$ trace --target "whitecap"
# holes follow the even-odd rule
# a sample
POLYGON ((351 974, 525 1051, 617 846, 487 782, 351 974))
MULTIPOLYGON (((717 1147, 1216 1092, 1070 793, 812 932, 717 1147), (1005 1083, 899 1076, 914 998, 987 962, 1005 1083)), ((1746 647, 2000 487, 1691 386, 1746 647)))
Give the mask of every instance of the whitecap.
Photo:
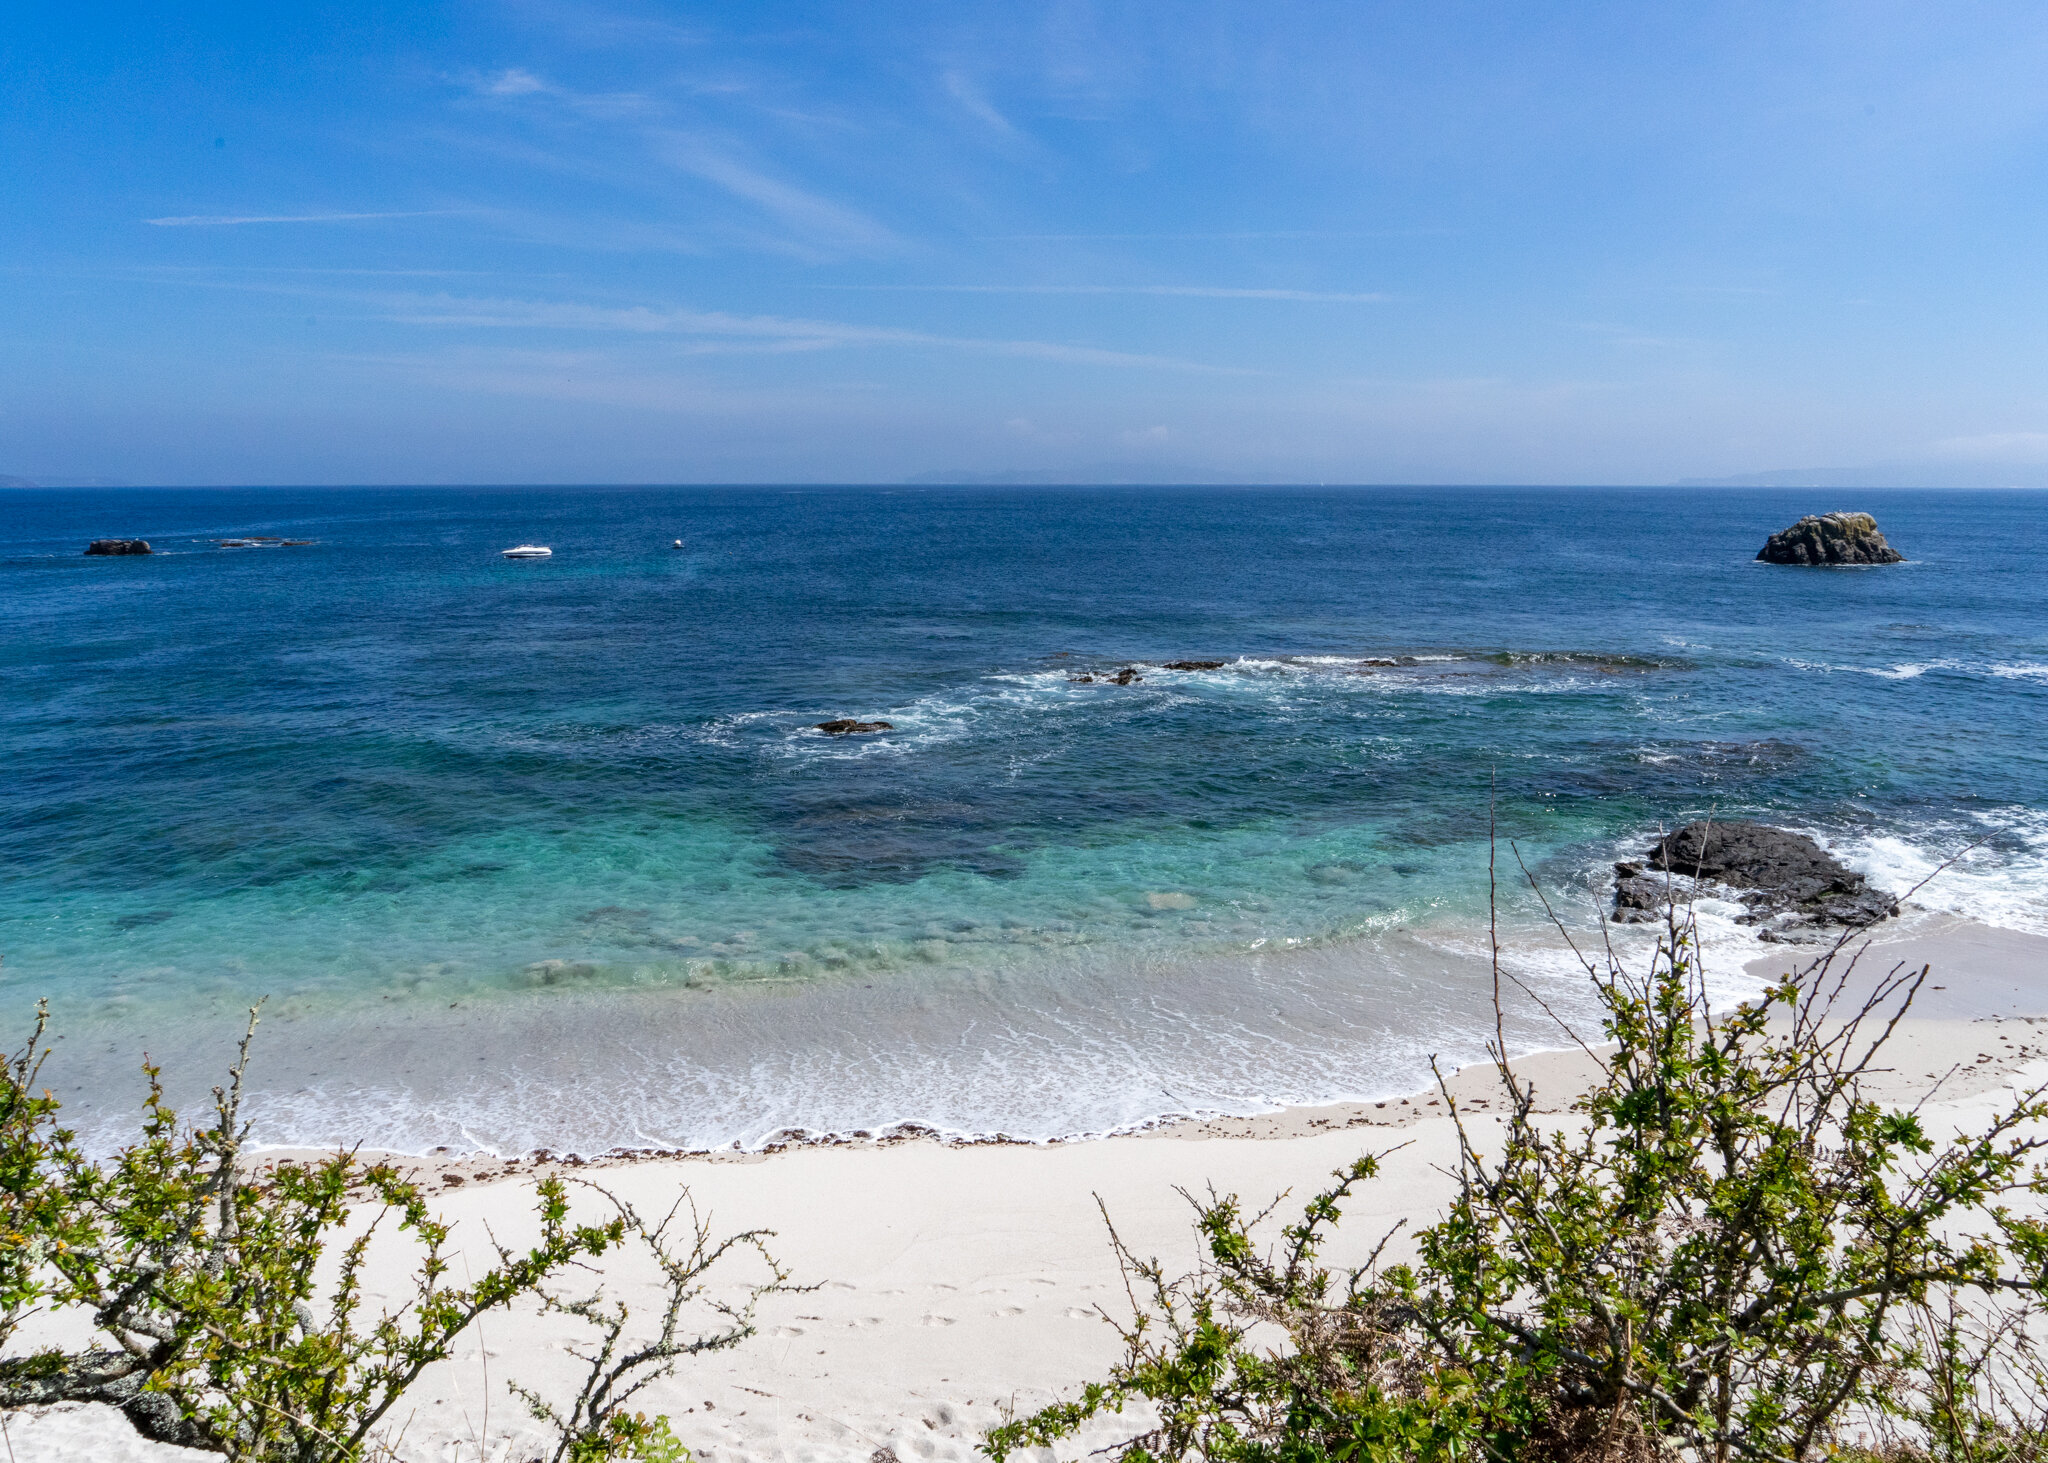
POLYGON ((2017 806, 1974 814, 1968 822, 1945 822, 1915 830, 1856 835, 1840 839, 1832 852, 1876 885, 1901 896, 1917 887, 1911 902, 1916 906, 2022 932, 2048 934, 2048 811, 2017 806))

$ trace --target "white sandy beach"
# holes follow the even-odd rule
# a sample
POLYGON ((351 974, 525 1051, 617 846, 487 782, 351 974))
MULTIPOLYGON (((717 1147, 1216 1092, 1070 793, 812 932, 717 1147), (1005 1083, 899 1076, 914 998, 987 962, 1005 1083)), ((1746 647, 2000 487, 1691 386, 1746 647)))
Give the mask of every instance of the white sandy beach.
MULTIPOLYGON (((773 1248, 810 1292, 773 1297, 762 1306, 760 1334, 736 1350, 686 1363, 645 1397, 700 1459, 871 1460, 966 1459, 1007 1406, 1031 1409, 1102 1373, 1119 1348, 1097 1307, 1122 1315, 1126 1304, 1097 1199, 1135 1250, 1191 1264, 1195 1257, 1182 1188, 1231 1190, 1262 1203, 1284 1189, 1302 1198, 1360 1151, 1389 1151, 1383 1175, 1351 1203, 1332 1261, 1363 1254, 1396 1220, 1428 1221, 1451 1191, 1452 1126, 1434 1094, 1379 1105, 1301 1110, 1071 1144, 950 1146, 927 1141, 797 1148, 775 1153, 606 1162, 570 1169, 651 1214, 665 1211, 686 1188, 720 1233, 761 1225, 779 1231, 773 1248)), ((1933 1128, 1977 1122, 2016 1089, 2048 1079, 2048 998, 2048 938, 1955 923, 1869 949, 1865 968, 1929 961, 1936 969, 1879 1085, 1888 1100, 1927 1101, 1933 1128)), ((542 1435, 506 1389, 507 1378, 563 1395, 572 1389, 563 1326, 515 1313, 486 1318, 463 1354, 416 1388, 404 1447, 407 1458, 513 1463, 540 1455, 542 1435)), ((525 1235, 535 1164, 468 1160, 434 1171, 441 1204, 477 1263, 488 1254, 486 1227, 510 1243, 525 1235)), ((137 1441, 115 1413, 86 1407, 10 1418, 8 1441, 16 1461, 198 1457, 137 1441)), ((1550 1052, 1522 1062, 1549 1106, 1568 1103, 1588 1070, 1585 1056, 1550 1052)), ((1492 1073, 1468 1068, 1452 1086, 1480 1114, 1492 1073)), ((1079 1457, 1129 1426, 1114 1418, 1061 1452, 1079 1457)), ((616 1273, 611 1283, 630 1299, 640 1282, 616 1273)))

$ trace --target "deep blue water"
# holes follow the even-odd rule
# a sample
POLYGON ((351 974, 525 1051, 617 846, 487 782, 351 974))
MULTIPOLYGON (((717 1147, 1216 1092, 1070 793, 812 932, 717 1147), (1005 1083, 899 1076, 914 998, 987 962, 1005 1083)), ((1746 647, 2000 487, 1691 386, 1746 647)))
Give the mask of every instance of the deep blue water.
POLYGON ((0 494, 0 950, 17 1003, 48 992, 73 1019, 131 1029, 263 993, 342 1016, 391 1001, 545 1002, 558 994, 951 978, 1073 960, 1217 960, 1482 917, 1489 780, 1497 777, 1500 825, 1560 888, 1590 897, 1592 870, 1657 824, 1715 809, 1808 827, 1893 884, 1983 838, 1939 898, 2014 926, 2048 926, 2048 494, 1805 490, 750 489, 22 490, 0 494), (1882 569, 1803 571, 1752 562, 1764 537, 1806 511, 1867 508, 1911 562, 1882 569), (810 728, 835 716, 888 719, 890 733, 836 741, 810 728), (153 557, 85 559, 87 539, 146 536, 153 557), (317 539, 305 548, 221 549, 207 541, 247 533, 317 539), (554 547, 549 562, 505 562, 496 551, 528 540, 554 547), (1162 670, 1173 659, 1224 660, 1212 671, 1162 670), (1099 678, 1129 663, 1143 679, 1123 687, 1099 678))

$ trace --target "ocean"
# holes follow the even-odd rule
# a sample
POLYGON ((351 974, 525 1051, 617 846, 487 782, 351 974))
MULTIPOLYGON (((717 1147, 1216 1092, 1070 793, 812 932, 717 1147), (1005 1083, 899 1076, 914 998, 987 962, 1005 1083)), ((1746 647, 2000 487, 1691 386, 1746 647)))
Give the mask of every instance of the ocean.
MULTIPOLYGON (((641 488, 34 490, 0 492, 0 998, 16 1034, 47 996, 59 1039, 48 1077, 91 1134, 130 1123, 146 1050, 185 1101, 214 1083, 248 1005, 266 997, 250 1104, 261 1140, 492 1149, 700 1148, 901 1126, 1036 1139, 1107 1132, 1168 1117, 1407 1093, 1441 1060, 1473 1060, 1493 1030, 1487 960, 1489 825, 1498 829, 1502 931, 1514 972, 1582 1011, 1585 984, 1514 862, 1525 862, 1571 931, 1596 941, 1609 864, 1693 816, 1756 817, 1809 831, 1880 883, 1901 891, 1960 854, 1915 906, 2048 933, 2048 493, 1886 490, 641 488), (1805 512, 1871 510, 1908 564, 1810 571, 1754 563, 1763 538, 1805 512), (88 539, 147 537, 151 557, 84 558, 88 539), (814 724, 839 717, 889 721, 888 732, 835 739, 814 724), (245 534, 314 540, 304 547, 220 548, 245 534), (550 560, 506 562, 500 549, 546 543, 550 560)), ((1724 980, 1765 948, 1727 919, 1709 919, 1724 980)))

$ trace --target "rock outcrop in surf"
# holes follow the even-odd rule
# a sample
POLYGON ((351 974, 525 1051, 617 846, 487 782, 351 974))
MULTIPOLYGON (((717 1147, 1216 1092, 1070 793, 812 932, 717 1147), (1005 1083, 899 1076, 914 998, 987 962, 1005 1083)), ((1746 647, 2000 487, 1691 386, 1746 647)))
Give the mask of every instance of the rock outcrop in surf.
POLYGON ((1778 564, 1814 566, 1881 564, 1903 562, 1904 556, 1889 545, 1872 515, 1858 512, 1833 512, 1821 515, 1807 515, 1787 529, 1770 536, 1756 560, 1778 564))
POLYGON ((108 556, 147 555, 153 552, 151 545, 143 539, 102 539, 92 541, 83 553, 88 556, 108 556))
POLYGON ((1864 927, 1898 914, 1897 900, 1836 860, 1808 836, 1751 822, 1697 821, 1666 836, 1648 850, 1642 862, 1618 862, 1613 920, 1630 923, 1659 920, 1668 899, 1719 889, 1731 891, 1749 910, 1739 923, 1864 927))
POLYGON ((893 724, 885 721, 863 721, 847 718, 841 718, 817 724, 815 728, 828 735, 839 736, 893 730, 893 724))

